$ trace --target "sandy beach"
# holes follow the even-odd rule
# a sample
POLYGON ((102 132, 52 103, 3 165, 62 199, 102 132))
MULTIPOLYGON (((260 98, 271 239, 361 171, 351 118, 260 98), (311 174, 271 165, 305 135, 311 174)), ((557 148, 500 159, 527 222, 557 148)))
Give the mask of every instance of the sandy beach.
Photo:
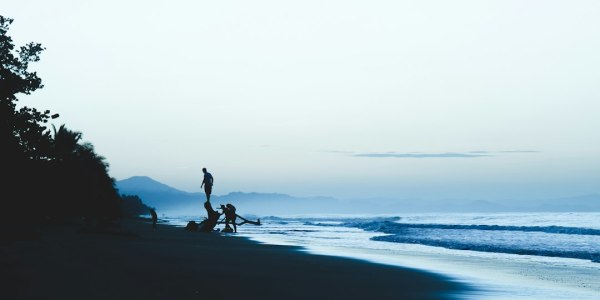
POLYGON ((154 231, 149 223, 141 220, 126 220, 121 222, 120 231, 112 233, 84 233, 76 226, 58 226, 44 229, 39 238, 19 241, 2 241, 0 245, 1 280, 5 299, 231 299, 235 298, 256 299, 452 299, 466 288, 444 277, 412 269, 381 265, 345 258, 308 254, 295 247, 260 244, 245 238, 225 234, 190 232, 178 227, 160 225, 154 231))

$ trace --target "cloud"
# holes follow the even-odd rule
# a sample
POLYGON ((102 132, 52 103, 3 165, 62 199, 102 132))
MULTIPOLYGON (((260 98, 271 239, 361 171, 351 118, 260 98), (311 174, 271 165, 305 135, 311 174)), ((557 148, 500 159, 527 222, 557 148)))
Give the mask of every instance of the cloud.
POLYGON ((411 152, 407 153, 393 152, 382 152, 360 153, 349 151, 328 150, 326 151, 320 151, 327 153, 343 154, 355 157, 387 158, 472 158, 485 157, 500 156, 508 154, 525 154, 540 153, 540 151, 530 150, 514 150, 492 151, 486 151, 482 150, 463 152, 454 152, 432 153, 411 152))
POLYGON ((498 151, 498 153, 539 153, 542 151, 530 150, 507 150, 503 151, 498 151))
POLYGON ((464 153, 449 152, 443 153, 403 153, 389 152, 387 153, 359 153, 351 155, 357 157, 361 157, 384 158, 388 157, 403 158, 471 158, 493 156, 485 153, 472 153, 474 152, 464 153))
POLYGON ((351 154, 355 153, 351 151, 335 150, 323 150, 319 152, 329 153, 344 154, 351 154))

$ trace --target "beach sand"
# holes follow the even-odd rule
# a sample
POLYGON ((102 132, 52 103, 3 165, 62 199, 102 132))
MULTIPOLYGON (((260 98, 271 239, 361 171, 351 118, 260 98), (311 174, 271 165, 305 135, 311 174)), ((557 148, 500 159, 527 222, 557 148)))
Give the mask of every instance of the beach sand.
POLYGON ((160 225, 155 229, 147 222, 139 220, 122 220, 119 232, 107 233, 84 233, 75 226, 55 226, 44 229, 39 238, 27 240, 0 243, 0 281, 5 299, 375 299, 451 299, 465 290, 464 286, 441 276, 416 270, 376 264, 345 258, 308 254, 295 247, 260 244, 234 235, 214 233, 189 232, 179 227, 160 225))

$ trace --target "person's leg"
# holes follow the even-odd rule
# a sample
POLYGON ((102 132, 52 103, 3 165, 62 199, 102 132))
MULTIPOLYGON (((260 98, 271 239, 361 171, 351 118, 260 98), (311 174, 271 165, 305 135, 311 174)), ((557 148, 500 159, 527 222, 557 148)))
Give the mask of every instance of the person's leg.
POLYGON ((212 187, 209 185, 207 183, 204 187, 206 195, 207 201, 210 201, 210 196, 212 191, 212 187))

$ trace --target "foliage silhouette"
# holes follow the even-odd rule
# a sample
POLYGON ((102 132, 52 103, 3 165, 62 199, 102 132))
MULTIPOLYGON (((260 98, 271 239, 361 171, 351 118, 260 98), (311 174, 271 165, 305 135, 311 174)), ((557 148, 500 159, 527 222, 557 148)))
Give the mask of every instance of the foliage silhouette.
POLYGON ((83 133, 70 130, 63 124, 58 129, 52 124, 52 131, 48 127, 48 122, 60 116, 47 110, 42 111, 25 106, 18 108, 18 94, 28 95, 44 86, 36 72, 28 70, 31 63, 40 61, 40 55, 44 48, 38 43, 29 43, 17 49, 8 33, 13 20, 0 15, 0 138, 2 145, 0 151, 1 174, 4 180, 0 203, 7 216, 0 221, 10 224, 25 223, 29 224, 52 220, 60 222, 84 220, 86 225, 100 225, 109 222, 122 215, 126 199, 122 198, 115 187, 115 180, 108 175, 108 164, 103 157, 96 153, 92 144, 82 142, 83 133))
POLYGON ((127 217, 135 217, 141 215, 147 214, 152 208, 143 203, 142 199, 137 195, 128 195, 122 194, 121 196, 122 200, 121 207, 122 216, 127 217))

